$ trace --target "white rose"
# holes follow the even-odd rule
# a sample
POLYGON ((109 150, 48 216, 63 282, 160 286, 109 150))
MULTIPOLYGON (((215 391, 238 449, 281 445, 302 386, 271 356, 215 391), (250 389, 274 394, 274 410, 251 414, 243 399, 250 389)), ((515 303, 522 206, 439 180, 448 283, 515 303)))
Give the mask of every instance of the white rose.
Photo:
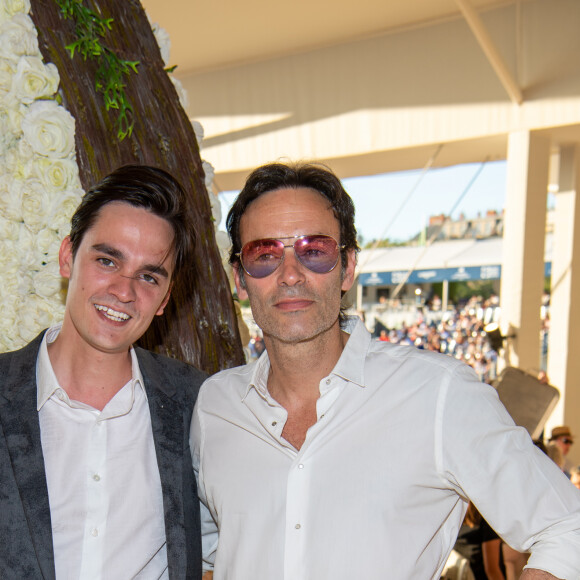
POLYGON ((30 11, 30 0, 0 0, 0 22, 2 22, 12 18, 15 14, 22 13, 28 14, 30 11))
POLYGON ((29 104, 40 98, 52 96, 57 90, 59 82, 59 77, 57 69, 55 65, 51 63, 45 65, 39 57, 29 56, 22 56, 19 60, 13 80, 12 91, 21 102, 29 104))
POLYGON ((151 23, 152 30, 160 50, 161 56, 165 66, 169 66, 170 59, 170 55, 171 43, 169 34, 161 27, 156 23, 151 23))
MULTIPOLYGON (((18 143, 18 150, 17 152, 20 158, 22 163, 26 162, 31 165, 33 160, 37 155, 34 151, 32 147, 26 140, 21 138, 18 143)), ((20 123, 20 127, 23 125, 20 123)), ((24 117, 22 115, 22 120, 24 117)))
POLYGON ((1 241, 0 262, 0 267, 2 272, 2 276, 0 280, 0 288, 8 288, 11 284, 15 290, 18 285, 18 279, 22 269, 20 249, 17 241, 5 239, 1 241))
POLYGON ((34 161, 32 168, 32 174, 39 179, 42 184, 49 190, 53 192, 59 192, 67 189, 80 187, 80 182, 77 163, 69 159, 56 159, 44 157, 37 157, 34 161))
POLYGON ((8 296, 3 298, 0 286, 0 299, 2 299, 0 306, 0 352, 7 352, 19 348, 25 344, 20 340, 17 329, 18 300, 20 300, 20 297, 8 296))
POLYGON ((210 191, 215 175, 215 171, 213 167, 210 163, 206 161, 202 161, 202 167, 204 171, 205 177, 205 185, 207 190, 210 191))
POLYGON ((0 296, 2 299, 2 303, 12 300, 13 297, 17 297, 21 300, 22 298, 18 290, 21 280, 20 270, 16 267, 10 267, 3 273, 2 280, 0 287, 0 296))
POLYGON ((0 215, 9 220, 17 222, 22 221, 22 198, 23 190, 21 181, 14 179, 10 174, 0 175, 0 215))
POLYGON ((201 150, 203 140, 204 138, 204 129, 202 125, 199 121, 194 120, 192 123, 197 142, 198 142, 198 146, 201 150))
MULTIPOLYGON (((0 108, 0 156, 2 159, 2 165, 5 166, 4 158, 8 151, 16 146, 17 137, 10 131, 10 119, 9 119, 5 109, 0 108)), ((2 170, 6 169, 2 166, 2 170)))
POLYGON ((183 87, 182 82, 172 76, 170 78, 175 88, 181 105, 184 110, 187 110, 189 103, 188 96, 186 91, 183 87))
POLYGON ((39 232, 34 239, 36 251, 38 255, 37 259, 39 263, 58 263, 58 256, 61 243, 61 238, 56 231, 50 228, 46 228, 39 232))
MULTIPOLYGON (((4 105, 0 105, 0 155, 6 155, 9 151, 9 149, 19 147, 20 138, 22 133, 21 126, 23 117, 22 108, 18 105, 14 106, 14 101, 9 105, 5 100, 4 105)), ((6 165, 6 160, 3 158, 3 164, 6 165)))
POLYGON ((226 232, 219 230, 215 231, 216 242, 222 262, 222 264, 228 276, 232 290, 234 288, 231 265, 229 263, 229 254, 231 245, 228 234, 226 232))
POLYGON ((13 77, 15 72, 15 64, 13 60, 0 57, 0 101, 4 107, 9 105, 5 102, 3 100, 8 94, 11 90, 13 81, 13 77))
POLYGON ((27 301, 23 307, 19 310, 17 318, 16 326, 18 333, 18 337, 26 344, 33 340, 46 326, 41 324, 40 318, 46 318, 41 315, 34 306, 34 304, 27 301))
POLYGON ((49 327, 62 320, 64 312, 62 304, 51 299, 47 300, 39 296, 31 295, 18 313, 18 320, 17 324, 19 335, 26 344, 34 339, 43 329, 49 327))
POLYGON ((22 203, 22 216, 26 225, 32 232, 37 233, 43 228, 49 225, 49 218, 52 212, 52 206, 54 194, 46 191, 46 189, 41 182, 35 179, 29 179, 23 184, 22 203))
POLYGON ((21 138, 14 146, 7 149, 5 153, 6 167, 8 170, 12 179, 23 182, 31 176, 33 158, 35 154, 29 149, 21 146, 23 141, 21 138))
POLYGON ((53 228, 63 237, 68 234, 70 227, 70 221, 77 208, 81 201, 84 191, 79 188, 75 188, 64 191, 56 197, 52 207, 52 214, 50 220, 51 227, 53 228))
POLYGON ((12 18, 0 24, 0 57, 11 59, 24 55, 35 55, 39 53, 36 29, 31 19, 27 14, 19 13, 12 18))
POLYGON ((69 157, 74 152, 74 134, 75 122, 70 113, 53 101, 36 101, 30 107, 23 120, 22 127, 24 136, 35 152, 48 157, 57 158, 69 157))
POLYGON ((20 224, 19 233, 18 249, 20 266, 22 271, 28 273, 33 270, 37 270, 42 264, 42 259, 38 254, 35 242, 35 234, 24 224, 20 224))
POLYGON ((223 231, 219 230, 215 232, 216 239, 216 243, 219 249, 229 251, 231 245, 228 234, 223 231))
POLYGON ((53 298, 57 299, 61 292, 62 288, 62 278, 59 271, 59 267, 58 263, 49 263, 40 267, 42 268, 32 276, 32 284, 36 294, 45 298, 53 298))
POLYGON ((19 237, 19 231, 20 227, 18 223, 0 216, 0 230, 3 240, 17 241, 19 237))

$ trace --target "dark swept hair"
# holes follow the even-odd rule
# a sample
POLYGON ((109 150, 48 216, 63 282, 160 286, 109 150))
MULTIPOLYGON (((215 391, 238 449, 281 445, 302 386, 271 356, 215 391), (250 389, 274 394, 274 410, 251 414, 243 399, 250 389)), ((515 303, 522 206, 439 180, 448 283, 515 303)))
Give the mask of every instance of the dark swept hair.
POLYGON ((354 220, 355 210, 353 202, 336 175, 328 168, 321 164, 296 162, 288 164, 276 163, 267 164, 256 169, 249 175, 243 188, 229 211, 226 224, 229 236, 232 243, 229 260, 230 264, 235 265, 239 263, 239 253, 241 249, 240 224, 241 218, 250 204, 263 194, 285 188, 291 189, 306 188, 317 191, 329 201, 334 214, 339 223, 340 229, 340 237, 339 244, 344 247, 341 253, 342 269, 346 267, 348 250, 359 251, 357 236, 354 220))
POLYGON ((95 185, 84 195, 80 204, 72 217, 70 237, 74 258, 86 232, 93 226, 104 206, 113 202, 121 202, 136 207, 145 209, 155 215, 166 220, 172 227, 174 234, 172 249, 174 253, 174 278, 188 260, 194 246, 196 235, 188 216, 185 191, 179 182, 167 172, 161 169, 144 165, 125 165, 112 172, 95 185))

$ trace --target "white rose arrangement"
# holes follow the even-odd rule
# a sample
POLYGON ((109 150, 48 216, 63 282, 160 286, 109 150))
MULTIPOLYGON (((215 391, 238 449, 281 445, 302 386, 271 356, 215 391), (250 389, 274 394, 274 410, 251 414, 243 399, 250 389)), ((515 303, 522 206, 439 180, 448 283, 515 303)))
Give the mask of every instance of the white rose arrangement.
POLYGON ((19 348, 31 340, 43 329, 61 320, 64 313, 64 291, 58 265, 58 252, 62 238, 67 234, 70 220, 83 194, 79 178, 74 147, 74 118, 54 100, 59 82, 58 71, 53 64, 43 62, 38 46, 36 29, 29 15, 30 0, 0 0, 0 270, 0 352, 19 348))

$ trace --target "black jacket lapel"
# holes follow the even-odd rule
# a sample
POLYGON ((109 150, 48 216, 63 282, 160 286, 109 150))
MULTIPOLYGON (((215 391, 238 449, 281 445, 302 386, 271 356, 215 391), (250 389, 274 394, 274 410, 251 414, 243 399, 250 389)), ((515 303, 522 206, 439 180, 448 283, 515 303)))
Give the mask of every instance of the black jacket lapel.
POLYGON ((168 374, 160 369, 155 359, 147 352, 137 348, 140 368, 145 384, 151 416, 151 422, 163 494, 168 562, 170 578, 186 578, 187 552, 185 512, 183 503, 184 455, 188 450, 183 445, 189 434, 185 432, 183 403, 169 396, 175 392, 175 385, 168 374))
MULTIPOLYGON (((0 466, 3 481, 8 481, 12 475, 16 483, 28 528, 22 530, 23 538, 3 538, 17 546, 21 541, 23 548, 29 540, 24 534, 29 534, 43 578, 51 580, 55 578, 50 509, 40 434, 39 418, 37 408, 36 363, 39 348, 42 338, 42 334, 23 349, 5 357, 0 372, 6 376, 3 387, 0 391, 0 421, 11 465, 0 466)), ((15 504, 14 517, 18 517, 20 506, 15 504)), ((22 549, 21 558, 25 560, 28 554, 22 549)))

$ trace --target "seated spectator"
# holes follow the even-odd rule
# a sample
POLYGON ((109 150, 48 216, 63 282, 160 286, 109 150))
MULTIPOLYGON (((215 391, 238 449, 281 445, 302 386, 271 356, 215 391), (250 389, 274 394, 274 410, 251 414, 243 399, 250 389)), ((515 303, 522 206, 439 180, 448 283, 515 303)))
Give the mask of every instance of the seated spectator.
POLYGON ((551 443, 557 446, 560 450, 564 459, 563 468, 566 475, 570 478, 570 471, 573 466, 567 459, 567 456, 574 442, 574 438, 569 427, 567 426, 559 426, 553 428, 549 441, 551 443))

